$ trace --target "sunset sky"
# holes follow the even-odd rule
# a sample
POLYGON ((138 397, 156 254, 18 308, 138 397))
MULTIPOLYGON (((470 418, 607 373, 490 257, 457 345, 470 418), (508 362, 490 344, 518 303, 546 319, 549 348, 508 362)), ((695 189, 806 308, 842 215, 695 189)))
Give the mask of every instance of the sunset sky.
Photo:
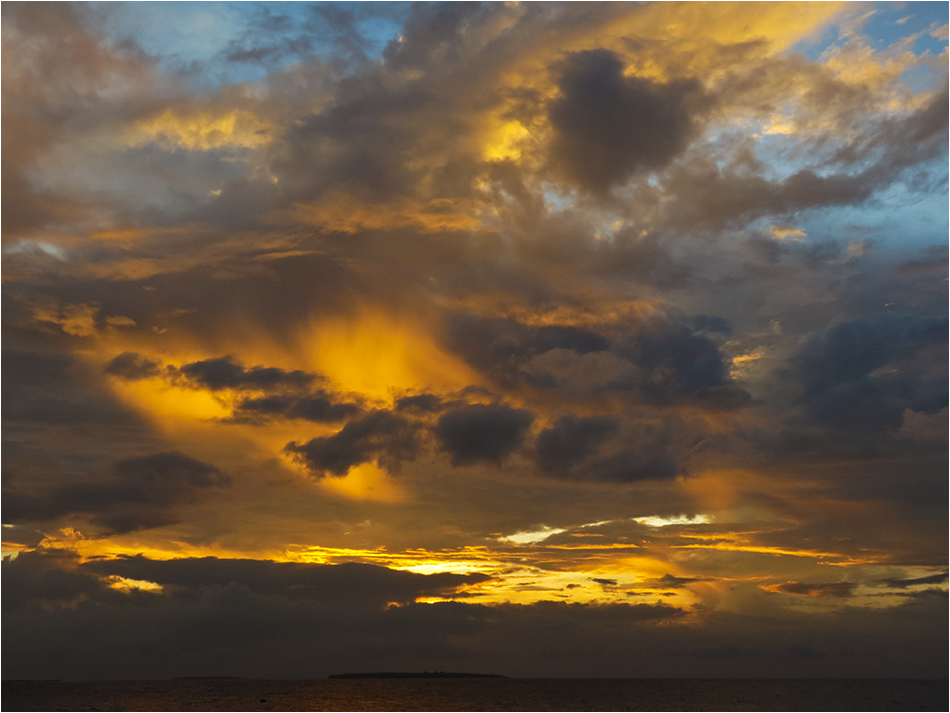
POLYGON ((946 677, 948 633, 948 3, 60 3, 2 3, 3 678, 97 679, 224 675, 310 679, 347 671, 470 671, 522 676, 639 676, 946 677))

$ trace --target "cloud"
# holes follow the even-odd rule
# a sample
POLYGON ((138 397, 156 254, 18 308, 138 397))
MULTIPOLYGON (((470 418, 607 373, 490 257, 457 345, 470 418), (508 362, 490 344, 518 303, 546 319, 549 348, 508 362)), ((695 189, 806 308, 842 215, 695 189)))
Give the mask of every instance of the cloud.
POLYGON ((582 188, 601 193, 631 177, 636 171, 662 168, 684 149, 697 133, 694 116, 703 101, 701 84, 695 80, 683 80, 661 83, 637 76, 625 76, 623 62, 617 54, 601 49, 570 54, 561 66, 558 82, 560 97, 550 104, 549 117, 554 132, 550 160, 582 188))
POLYGON ((878 580, 878 582, 885 585, 890 588, 903 589, 913 586, 933 584, 939 584, 947 580, 948 576, 947 572, 944 572, 915 578, 889 578, 878 580))
POLYGON ((381 609, 392 603, 410 603, 419 597, 451 594, 462 587, 487 581, 489 577, 482 574, 457 574, 447 573, 425 574, 394 570, 374 565, 354 563, 331 565, 240 559, 221 559, 212 557, 154 560, 138 555, 106 560, 92 560, 80 566, 81 571, 94 573, 101 576, 118 576, 134 580, 153 582, 180 596, 189 596, 190 591, 212 586, 225 587, 231 583, 237 583, 257 594, 284 597, 293 600, 308 599, 338 607, 381 609))
POLYGON ((328 475, 343 476, 355 465, 375 460, 381 465, 392 472, 398 470, 401 462, 414 460, 420 451, 419 426, 400 415, 384 410, 376 410, 348 423, 338 432, 331 436, 319 437, 302 444, 295 442, 288 443, 284 450, 292 455, 319 477, 328 475))
POLYGON ((17 648, 18 656, 5 661, 5 674, 11 678, 57 677, 71 680, 142 679, 152 676, 250 676, 300 679, 351 670, 441 670, 451 660, 455 669, 494 672, 519 677, 551 677, 571 675, 630 677, 637 671, 656 678, 681 670, 685 657, 696 674, 708 677, 728 677, 745 670, 765 679, 791 673, 799 677, 849 676, 870 669, 907 676, 939 677, 946 664, 946 598, 932 596, 883 610, 843 607, 814 621, 804 614, 756 616, 701 610, 691 612, 667 605, 584 605, 559 602, 492 606, 452 602, 433 604, 411 603, 411 598, 449 592, 480 581, 479 575, 423 575, 365 566, 331 566, 209 558, 160 561, 131 556, 80 563, 35 552, 3 563, 4 642, 17 648), (108 587, 114 576, 160 582, 163 589, 152 592, 108 587), (43 612, 38 601, 45 601, 56 610, 43 612), (571 642, 571 656, 564 656, 563 642, 571 642), (403 606, 386 606, 387 601, 408 601, 403 606))
POLYGON ((442 407, 442 403, 440 398, 433 394, 420 394, 401 397, 395 400, 395 410, 403 410, 416 411, 426 413, 438 412, 442 407))
POLYGON ((527 432, 534 420, 534 415, 529 411, 500 404, 485 405, 475 404, 448 411, 442 415, 432 430, 442 450, 449 454, 453 465, 472 465, 478 463, 489 463, 500 467, 503 461, 521 447, 527 432))
POLYGON ((786 217, 808 209, 861 205, 877 192, 894 183, 909 166, 919 166, 918 180, 926 180, 926 163, 940 157, 947 143, 947 92, 946 88, 934 94, 924 106, 904 116, 886 118, 872 122, 826 161, 803 167, 783 177, 774 179, 762 175, 762 166, 750 166, 741 153, 723 167, 706 157, 671 168, 665 179, 664 192, 677 197, 664 221, 671 227, 678 230, 698 229, 718 230, 767 216, 786 217))
POLYGON ((7 491, 4 496, 4 517, 18 521, 48 522, 73 514, 87 515, 92 523, 117 534, 168 525, 179 521, 179 506, 203 500, 214 490, 231 486, 231 478, 215 466, 196 460, 178 452, 172 451, 118 461, 106 478, 57 485, 46 489, 7 491))
POLYGON ((286 371, 276 368, 254 367, 246 368, 229 356, 185 364, 177 369, 180 374, 196 383, 213 391, 229 388, 234 389, 265 389, 283 386, 302 387, 313 383, 318 377, 312 374, 298 370, 286 371))
POLYGON ((639 368, 644 375, 631 380, 626 378, 611 385, 616 389, 637 389, 647 403, 658 405, 667 405, 680 401, 692 401, 717 409, 731 410, 749 405, 752 398, 742 388, 732 383, 726 359, 714 342, 704 335, 692 332, 686 325, 660 320, 647 323, 619 345, 616 351, 639 368))
POLYGON ((850 582, 814 583, 805 583, 792 581, 774 585, 762 585, 762 588, 768 591, 811 597, 847 598, 853 596, 853 591, 856 585, 850 582))
POLYGON ((473 366, 488 374, 505 386, 521 380, 540 388, 554 386, 556 382, 550 376, 530 374, 522 367, 534 357, 556 349, 565 349, 580 354, 608 350, 610 341, 593 331, 571 326, 550 325, 542 326, 526 325, 511 319, 487 318, 471 314, 454 313, 447 316, 444 338, 446 345, 473 366))
POLYGON ((106 373, 128 380, 133 381, 150 378, 161 374, 160 362, 143 357, 134 352, 124 352, 111 360, 106 367, 106 373))
POLYGON ((934 414, 946 405, 947 393, 945 381, 937 364, 944 364, 948 333, 947 318, 921 315, 899 316, 885 313, 832 326, 808 339, 793 358, 792 368, 803 390, 800 400, 809 417, 837 431, 877 436, 900 429, 905 409, 934 414))
POLYGON ((520 382, 539 389, 554 389, 573 385, 579 372, 575 356, 606 354, 625 360, 632 367, 612 376, 609 368, 604 371, 604 377, 583 387, 590 393, 625 392, 636 394, 644 403, 663 406, 689 401, 713 409, 734 410, 751 404, 751 397, 730 379, 727 358, 707 333, 728 331, 728 321, 708 315, 699 315, 689 320, 675 320, 659 314, 647 318, 633 317, 600 326, 609 336, 598 331, 567 325, 530 325, 511 319, 488 318, 470 314, 452 314, 447 319, 444 340, 446 346, 501 385, 508 388, 520 382), (556 362, 566 362, 565 367, 554 369, 556 362))
POLYGON ((595 453, 597 448, 617 431, 619 420, 611 416, 597 416, 578 418, 572 415, 562 416, 553 426, 540 432, 536 441, 537 459, 538 466, 547 473, 563 474, 595 453))
POLYGON ((657 579, 644 581, 643 584, 646 586, 652 586, 667 589, 681 588, 692 583, 706 581, 706 578, 696 577, 679 577, 668 573, 657 579))
POLYGON ((361 409, 359 405, 352 403, 340 403, 335 401, 333 395, 323 391, 319 391, 303 397, 279 396, 268 396, 256 398, 244 399, 237 404, 234 411, 236 419, 278 415, 291 419, 303 419, 319 423, 340 421, 359 413, 361 409))

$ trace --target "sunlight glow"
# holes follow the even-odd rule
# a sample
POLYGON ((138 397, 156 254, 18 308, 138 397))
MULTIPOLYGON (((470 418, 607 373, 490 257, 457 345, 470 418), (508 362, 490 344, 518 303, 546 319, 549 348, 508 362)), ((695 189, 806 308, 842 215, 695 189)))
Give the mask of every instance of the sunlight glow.
POLYGON ((674 525, 685 525, 706 524, 712 521, 708 516, 702 515, 688 516, 680 515, 682 516, 666 518, 655 516, 640 518, 634 518, 635 522, 652 527, 664 527, 674 525))
POLYGON ((498 538, 501 541, 511 542, 517 544, 532 544, 540 542, 555 534, 566 532, 565 528, 553 528, 544 526, 540 530, 519 532, 511 535, 498 538))
POLYGON ((455 358, 445 354, 421 328, 410 321, 376 311, 365 309, 354 318, 326 319, 314 325, 308 337, 303 338, 310 346, 314 359, 314 368, 327 376, 341 391, 357 393, 390 403, 397 392, 430 390, 441 391, 458 389, 482 381, 470 368, 455 358))
POLYGON ((410 494, 402 485, 373 463, 366 463, 351 468, 345 477, 324 477, 318 481, 319 486, 327 492, 342 496, 352 500, 365 500, 394 503, 410 501, 410 494))

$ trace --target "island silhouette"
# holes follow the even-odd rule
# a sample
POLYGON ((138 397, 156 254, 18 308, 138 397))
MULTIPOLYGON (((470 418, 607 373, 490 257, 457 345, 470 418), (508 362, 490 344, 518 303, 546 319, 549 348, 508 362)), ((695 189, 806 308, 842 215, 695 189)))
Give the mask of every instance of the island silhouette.
POLYGON ((434 678, 507 678, 506 676, 495 674, 489 674, 439 671, 433 672, 371 672, 330 674, 327 679, 411 679, 434 678))

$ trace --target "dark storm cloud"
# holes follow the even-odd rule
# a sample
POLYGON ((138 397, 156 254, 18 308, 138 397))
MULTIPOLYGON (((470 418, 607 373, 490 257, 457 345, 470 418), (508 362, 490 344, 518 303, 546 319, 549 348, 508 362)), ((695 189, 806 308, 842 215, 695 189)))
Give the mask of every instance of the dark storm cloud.
POLYGON ((272 418, 302 419, 320 423, 340 421, 361 412, 361 406, 356 403, 341 401, 333 394, 321 389, 306 393, 306 387, 323 380, 323 376, 298 370, 289 371, 276 368, 259 367, 245 368, 231 357, 218 358, 195 362, 180 367, 162 366, 159 362, 142 357, 136 353, 126 352, 113 359, 106 367, 106 372, 127 380, 139 380, 159 375, 172 382, 184 377, 186 384, 206 388, 215 391, 223 389, 262 391, 282 391, 282 394, 248 398, 238 401, 229 422, 263 423, 272 418), (292 393, 301 390, 305 393, 292 393))
POLYGON ((72 354, 46 351, 51 345, 42 340, 37 351, 12 349, 12 345, 31 341, 11 331, 5 331, 5 349, 2 356, 3 410, 3 489, 29 494, 35 487, 46 488, 83 473, 101 470, 124 456, 168 448, 167 444, 155 436, 148 423, 111 394, 100 371, 72 354))
POLYGON ((376 410, 346 424, 336 435, 315 438, 303 444, 293 442, 286 445, 285 450, 319 476, 331 475, 342 476, 353 466, 374 460, 390 471, 397 471, 402 462, 414 460, 420 451, 419 425, 391 411, 376 410))
POLYGON ((522 446, 525 436, 534 419, 532 412, 521 409, 516 409, 500 404, 486 405, 474 404, 449 411, 442 415, 433 429, 433 433, 439 441, 441 449, 449 454, 453 465, 470 465, 482 462, 501 466, 502 461, 522 446))
POLYGON ((131 381, 146 379, 159 375, 161 371, 159 362, 141 356, 133 352, 124 352, 110 361, 106 368, 106 373, 131 381))
POLYGON ((16 521, 52 521, 70 514, 84 514, 95 524, 118 533, 151 528, 178 522, 178 506, 202 500, 211 490, 230 487, 231 478, 214 466, 191 458, 178 452, 165 452, 116 462, 107 478, 72 482, 34 491, 23 489, 7 491, 3 496, 4 518, 16 521))
POLYGON ((138 555, 106 560, 93 560, 81 566, 81 570, 104 576, 116 575, 131 579, 154 582, 186 596, 204 587, 217 585, 224 587, 234 582, 258 594, 286 597, 292 600, 309 599, 337 606, 360 608, 381 608, 392 602, 409 603, 419 597, 452 594, 462 586, 484 582, 490 578, 486 575, 441 573, 425 575, 368 564, 350 563, 336 565, 278 562, 263 560, 204 558, 188 558, 168 560, 154 560, 138 555))
POLYGON ((790 581, 780 584, 766 587, 770 591, 813 597, 834 598, 846 598, 851 597, 856 586, 854 583, 846 582, 818 583, 806 583, 790 581))
POLYGON ((667 589, 682 588, 686 585, 697 582, 708 581, 706 578, 698 577, 680 577, 667 573, 661 577, 653 580, 647 580, 642 583, 645 586, 650 586, 667 589))
POLYGON ((590 389, 596 392, 627 392, 637 395, 644 403, 657 406, 671 406, 686 402, 717 410, 733 410, 752 404, 750 395, 733 382, 729 374, 729 360, 709 334, 714 333, 727 334, 732 327, 726 319, 708 315, 687 318, 659 316, 608 325, 609 337, 592 330, 569 326, 531 326, 510 319, 488 318, 470 314, 453 313, 445 320, 443 338, 445 346, 505 387, 521 383, 540 389, 554 389, 564 385, 561 379, 548 371, 532 368, 532 360, 556 350, 570 351, 577 355, 606 352, 628 361, 636 369, 590 389))
POLYGON ((302 397, 282 396, 274 396, 246 399, 238 403, 235 409, 235 419, 259 416, 281 416, 291 419, 303 419, 315 422, 337 422, 359 413, 362 407, 354 403, 342 403, 335 400, 332 394, 323 391, 319 391, 302 397))
POLYGON ((632 380, 624 379, 610 385, 617 390, 636 389, 648 404, 661 406, 686 401, 698 403, 713 409, 732 410, 751 404, 751 396, 731 380, 728 369, 727 359, 714 342, 702 334, 695 332, 685 325, 672 322, 655 320, 646 324, 618 345, 617 352, 641 370, 643 376, 632 380))
MULTIPOLYGON (((789 425, 805 439, 815 423, 821 424, 823 434, 831 438, 831 434, 844 435, 873 447, 884 446, 881 436, 894 436, 901 426, 907 409, 931 415, 945 408, 949 400, 945 372, 948 325, 947 317, 934 317, 919 313, 903 315, 884 313, 834 325, 808 338, 791 360, 791 369, 785 375, 802 388, 798 402, 804 415, 789 425)), ((784 438, 795 440, 790 431, 784 438)))
POLYGON ((624 77, 624 66, 619 56, 607 50, 600 49, 573 53, 563 62, 558 83, 561 96, 550 105, 549 116, 554 132, 551 154, 551 161, 583 188, 602 193, 643 169, 660 169, 685 148, 696 132, 694 114, 702 100, 702 87, 697 80, 681 80, 663 84, 636 76, 624 77))
POLYGON ((673 452, 670 436, 665 427, 645 424, 635 428, 629 438, 630 444, 611 453, 589 459, 572 470, 571 475, 581 479, 596 481, 626 483, 647 480, 660 480, 671 479, 683 472, 683 465, 673 452))
POLYGON ((940 584, 948 579, 948 573, 944 572, 922 577, 905 579, 892 578, 877 580, 878 583, 883 584, 890 588, 901 589, 905 589, 912 586, 934 584, 940 584))
POLYGON ((536 375, 523 371, 522 367, 532 358, 555 349, 565 349, 581 354, 607 350, 610 342, 604 337, 591 331, 575 327, 557 326, 529 326, 510 319, 487 318, 469 314, 453 313, 446 319, 444 338, 447 347, 461 356, 473 366, 506 385, 511 385, 520 380, 541 388, 556 386, 556 381, 549 375, 536 375))
POLYGON ((477 580, 477 576, 412 574, 380 568, 198 559, 158 562, 136 556, 79 563, 28 553, 23 560, 3 561, 4 644, 18 653, 4 658, 4 678, 56 678, 88 680, 165 678, 200 675, 311 679, 347 670, 443 670, 449 660, 457 670, 487 671, 522 677, 583 676, 670 676, 682 671, 684 656, 695 676, 819 677, 844 676, 939 677, 946 669, 946 596, 918 597, 886 610, 843 607, 828 613, 749 616, 701 609, 691 612, 664 605, 587 605, 545 602, 532 605, 414 604, 386 608, 387 602, 410 602, 416 597, 449 592, 477 580), (99 577, 115 575, 164 582, 164 593, 107 591, 99 577), (691 626, 662 626, 688 617, 691 626), (42 611, 40 601, 59 607, 57 611, 42 611), (736 651, 755 652, 755 657, 736 657, 736 651), (824 656, 807 656, 805 647, 824 656))
POLYGON ((438 412, 442 407, 442 402, 440 398, 433 394, 420 394, 397 398, 395 402, 395 410, 401 410, 416 411, 426 413, 431 413, 438 412))
POLYGON ((3 562, 2 602, 4 614, 22 608, 38 608, 43 605, 70 605, 81 599, 97 597, 107 593, 108 589, 99 577, 92 573, 80 571, 76 562, 67 557, 56 557, 51 554, 42 554, 38 552, 22 552, 15 558, 3 562))
POLYGON ((209 359, 184 365, 178 369, 179 373, 200 385, 212 390, 231 389, 269 389, 283 386, 304 387, 314 382, 318 377, 314 374, 298 370, 288 371, 276 368, 267 368, 258 366, 246 368, 229 355, 228 357, 209 359))
POLYGON ((619 419, 612 416, 598 416, 578 418, 572 415, 562 416, 552 427, 540 431, 536 444, 538 466, 546 472, 564 474, 573 466, 577 465, 593 454, 597 448, 617 431, 619 419))

